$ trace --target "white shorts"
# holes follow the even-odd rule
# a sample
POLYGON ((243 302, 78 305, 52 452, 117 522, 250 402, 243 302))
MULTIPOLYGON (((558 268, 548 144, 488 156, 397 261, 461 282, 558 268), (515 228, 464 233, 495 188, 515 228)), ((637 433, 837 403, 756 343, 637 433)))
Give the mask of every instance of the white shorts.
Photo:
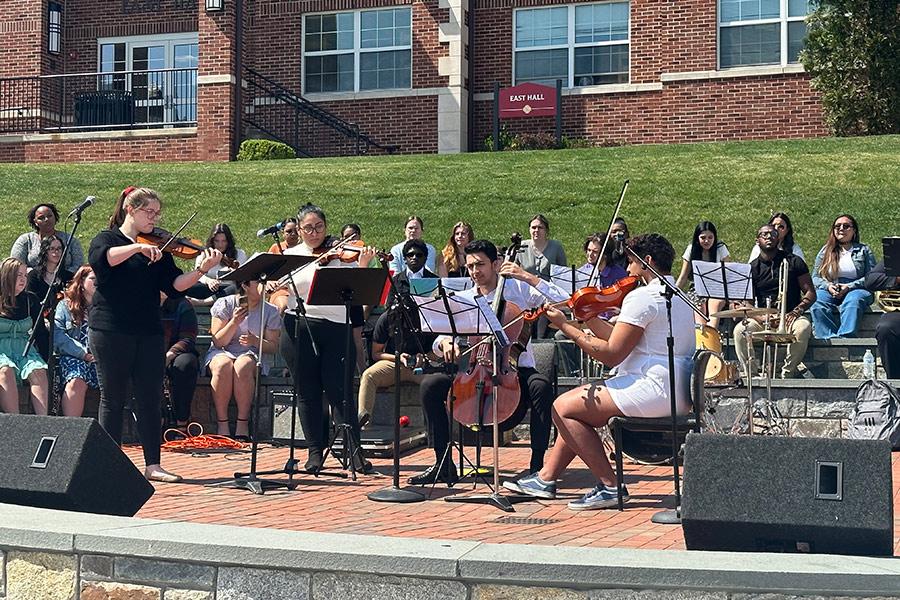
MULTIPOLYGON (((613 401, 623 414, 630 417, 657 418, 671 416, 671 404, 669 395, 668 368, 651 367, 649 374, 619 374, 603 382, 613 401)), ((676 385, 679 414, 685 414, 690 408, 689 384, 690 378, 690 368, 689 363, 676 371, 676 385)))

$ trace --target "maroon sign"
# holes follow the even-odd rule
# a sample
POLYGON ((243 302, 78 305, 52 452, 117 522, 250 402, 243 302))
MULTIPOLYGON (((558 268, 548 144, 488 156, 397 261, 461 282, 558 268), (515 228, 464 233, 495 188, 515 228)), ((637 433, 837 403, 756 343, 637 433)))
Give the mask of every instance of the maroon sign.
POLYGON ((554 116, 556 112, 556 88, 532 83, 526 83, 515 86, 500 89, 499 100, 499 115, 501 119, 537 116, 554 116))

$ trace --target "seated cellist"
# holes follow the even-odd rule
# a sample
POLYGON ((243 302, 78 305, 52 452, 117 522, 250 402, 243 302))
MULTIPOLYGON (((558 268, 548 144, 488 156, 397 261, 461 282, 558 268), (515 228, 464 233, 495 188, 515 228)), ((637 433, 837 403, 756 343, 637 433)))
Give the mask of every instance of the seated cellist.
MULTIPOLYGON (((626 295, 615 325, 596 319, 586 321, 594 335, 585 334, 581 328, 568 323, 564 314, 553 308, 547 311, 548 319, 590 356, 608 365, 618 365, 617 374, 603 383, 583 386, 562 394, 552 406, 552 416, 559 435, 544 467, 517 481, 504 482, 504 488, 540 498, 555 499, 557 480, 577 454, 583 460, 598 481, 597 485, 581 498, 568 504, 571 510, 597 509, 617 505, 618 495, 614 473, 605 454, 603 443, 596 429, 605 425, 611 417, 621 415, 637 417, 664 417, 670 414, 669 377, 667 344, 668 322, 662 284, 650 271, 630 257, 627 271, 645 284, 626 295)), ((690 370, 695 341, 692 309, 676 296, 672 302, 672 326, 676 372, 676 399, 679 412, 688 412, 690 370)), ((665 238, 657 234, 635 236, 628 243, 629 247, 670 282, 675 283, 670 274, 675 250, 665 238)), ((626 489, 622 500, 628 500, 626 489)))
MULTIPOLYGON (((465 246, 466 266, 475 286, 456 295, 461 298, 473 299, 477 295, 483 295, 489 303, 493 300, 500 274, 513 280, 505 283, 503 296, 506 300, 522 308, 535 308, 547 302, 560 302, 570 296, 559 287, 525 271, 513 262, 499 262, 497 247, 491 241, 477 240, 465 246)), ((455 467, 449 457, 441 465, 449 440, 449 424, 446 402, 453 380, 452 376, 442 373, 424 376, 420 388, 420 399, 426 419, 429 442, 435 453, 436 463, 423 472, 409 479, 409 483, 424 485, 440 481, 451 485, 457 478, 455 467)), ((520 413, 531 406, 530 426, 532 455, 529 473, 541 469, 550 436, 550 409, 553 401, 551 384, 548 378, 536 370, 529 342, 525 351, 518 358, 518 376, 521 393, 520 413)), ((459 344, 450 336, 439 336, 432 349, 449 363, 454 363, 459 355, 459 344)))

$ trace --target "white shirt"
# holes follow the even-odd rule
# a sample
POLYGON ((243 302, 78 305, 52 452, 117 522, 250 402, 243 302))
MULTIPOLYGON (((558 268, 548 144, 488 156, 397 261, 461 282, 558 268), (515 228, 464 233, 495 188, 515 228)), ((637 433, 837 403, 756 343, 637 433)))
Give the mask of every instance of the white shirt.
MULTIPOLYGON (((521 309, 536 308, 547 302, 560 302, 569 298, 570 294, 555 284, 541 280, 535 288, 522 281, 508 278, 505 284, 503 296, 506 301, 516 305, 521 309)), ((519 356, 518 363, 520 367, 534 367, 535 363, 531 348, 531 342, 529 341, 525 351, 519 356)), ((457 293, 456 297, 472 300, 479 294, 476 286, 457 293)), ((441 355, 440 347, 442 341, 449 340, 451 336, 440 336, 434 341, 433 349, 436 354, 441 355)), ((496 289, 484 297, 489 303, 493 301, 495 294, 496 289)))
MULTIPOLYGON (((760 249, 758 244, 755 244, 752 249, 749 257, 747 262, 751 262, 758 257, 760 253, 760 249)), ((800 247, 795 243, 790 253, 804 260, 805 263, 805 257, 800 247)))
MULTIPOLYGON (((339 260, 334 260, 324 265, 304 267, 292 277, 299 295, 303 298, 304 302, 308 301, 310 287, 316 271, 321 266, 337 266, 351 268, 357 267, 358 263, 343 263, 339 260)), ((307 317, 345 324, 346 316, 346 310, 345 306, 318 305, 304 304, 307 317)), ((285 255, 313 256, 312 249, 302 242, 295 246, 284 250, 285 255)), ((295 311, 297 304, 293 286, 287 285, 289 293, 288 308, 295 311)))
MULTIPOLYGON (((665 298, 662 293, 664 286, 655 278, 645 286, 637 288, 625 296, 617 322, 630 324, 642 328, 644 333, 635 347, 617 368, 617 375, 632 375, 653 379, 668 396, 669 385, 668 374, 668 323, 665 298)), ((689 372, 696 342, 693 310, 677 296, 672 299, 672 327, 674 342, 674 351, 677 373, 689 372)), ((689 398, 678 397, 682 411, 689 405, 689 398)), ((667 275, 666 280, 674 284, 674 279, 667 275)), ((677 390, 682 390, 685 385, 677 385, 677 390)))
MULTIPOLYGON (((405 269, 405 262, 402 253, 406 240, 393 246, 390 251, 393 257, 389 267, 394 273, 398 273, 405 269)), ((431 245, 426 243, 427 253, 425 267, 436 273, 435 263, 436 265, 436 249, 431 245)))
POLYGON ((839 253, 839 257, 837 279, 857 279, 857 269, 852 259, 851 250, 842 248, 839 253))
MULTIPOLYGON (((227 266, 221 262, 209 269, 206 275, 201 276, 201 281, 208 284, 212 280, 217 278, 221 274, 223 275, 233 270, 232 268, 227 266)), ((236 256, 235 260, 241 265, 245 264, 247 261, 246 253, 240 249, 236 249, 236 256)), ((195 258, 195 268, 199 269, 204 257, 202 255, 195 258)))
MULTIPOLYGON (((730 256, 730 253, 727 247, 724 243, 720 243, 716 249, 716 256, 712 262, 719 262, 730 256)), ((687 261, 691 261, 691 254, 692 246, 689 244, 686 249, 682 256, 683 260, 687 261)))

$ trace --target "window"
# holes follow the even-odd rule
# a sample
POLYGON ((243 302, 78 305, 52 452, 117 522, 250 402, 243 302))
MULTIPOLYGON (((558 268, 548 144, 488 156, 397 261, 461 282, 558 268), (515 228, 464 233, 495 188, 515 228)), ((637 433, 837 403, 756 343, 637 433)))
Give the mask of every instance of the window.
POLYGON ((59 3, 53 2, 48 2, 48 50, 50 53, 57 54, 60 52, 61 40, 61 29, 62 7, 59 3))
POLYGON ((514 16, 514 83, 532 82, 553 86, 558 78, 567 87, 627 83, 629 79, 629 2, 605 2, 593 4, 517 10, 514 16))
POLYGON ((304 92, 351 92, 363 90, 396 89, 411 89, 411 9, 407 7, 376 10, 306 15, 304 21, 304 92))
POLYGON ((806 34, 805 17, 815 8, 813 0, 719 0, 719 68, 768 64, 783 65, 797 62, 806 34))
POLYGON ((149 36, 98 40, 98 81, 98 91, 111 93, 120 92, 129 94, 134 103, 134 123, 164 123, 180 124, 196 122, 198 49, 197 34, 174 34, 165 37, 149 36))

